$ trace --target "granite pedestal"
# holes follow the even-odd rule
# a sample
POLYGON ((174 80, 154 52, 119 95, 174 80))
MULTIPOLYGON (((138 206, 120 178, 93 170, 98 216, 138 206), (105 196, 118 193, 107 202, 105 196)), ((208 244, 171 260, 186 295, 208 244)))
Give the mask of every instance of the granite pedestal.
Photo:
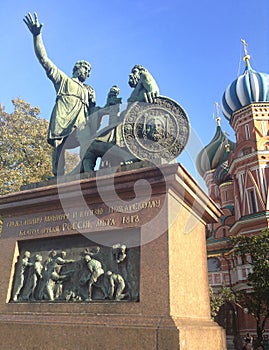
POLYGON ((176 164, 123 171, 113 174, 104 174, 93 178, 75 179, 55 184, 48 183, 42 186, 7 195, 0 198, 0 212, 3 222, 0 248, 0 349, 50 349, 105 350, 131 349, 160 350, 193 349, 226 350, 224 331, 210 319, 210 315, 205 236, 205 224, 216 221, 221 214, 219 210, 182 166, 176 164), (49 300, 13 300, 15 280, 18 276, 18 265, 24 251, 45 254, 53 249, 66 250, 68 258, 78 259, 80 251, 99 247, 103 253, 102 259, 108 266, 108 256, 113 248, 125 244, 129 267, 132 271, 132 276, 129 280, 127 297, 120 300, 106 298, 93 286, 93 301, 81 297, 49 300))

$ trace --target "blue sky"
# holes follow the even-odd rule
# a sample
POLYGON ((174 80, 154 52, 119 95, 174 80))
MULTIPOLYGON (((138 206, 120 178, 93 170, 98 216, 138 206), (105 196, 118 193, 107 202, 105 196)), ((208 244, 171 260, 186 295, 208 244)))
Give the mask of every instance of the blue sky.
MULTIPOLYGON (((186 149, 178 159, 202 185, 195 167, 196 153, 211 140, 216 130, 216 123, 213 117, 215 101, 221 103, 222 94, 228 85, 244 70, 242 37, 247 41, 252 68, 258 71, 269 73, 269 0, 244 1, 240 0, 217 1, 213 0, 188 1, 172 0, 136 0, 92 1, 88 0, 42 1, 26 0, 20 1, 10 0, 0 2, 0 27, 1 53, 0 64, 1 88, 0 100, 8 113, 13 111, 11 100, 19 96, 32 105, 40 107, 42 117, 49 119, 55 96, 54 89, 37 60, 34 54, 31 34, 23 22, 24 15, 28 12, 37 12, 40 20, 44 24, 43 37, 49 57, 65 72, 70 75, 75 61, 79 59, 87 59, 92 65, 92 73, 87 82, 95 88, 97 99, 97 104, 101 106, 105 103, 107 92, 112 85, 117 84, 121 90, 120 95, 125 103, 132 90, 128 85, 128 76, 131 69, 135 64, 143 64, 152 74, 158 83, 161 95, 169 96, 179 102, 188 114, 191 126, 191 136, 186 149)), ((220 123, 234 141, 233 131, 223 116, 220 123)))

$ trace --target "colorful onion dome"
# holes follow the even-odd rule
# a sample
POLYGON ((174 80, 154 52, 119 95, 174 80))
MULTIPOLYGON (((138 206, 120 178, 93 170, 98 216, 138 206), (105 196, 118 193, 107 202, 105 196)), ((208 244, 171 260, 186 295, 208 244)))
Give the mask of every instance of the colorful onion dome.
POLYGON ((230 174, 229 175, 229 170, 228 161, 225 161, 225 162, 219 165, 216 169, 214 173, 214 180, 215 182, 218 186, 221 185, 221 184, 232 180, 232 178, 230 174))
POLYGON ((235 143, 228 139, 226 134, 222 130, 219 123, 219 118, 217 127, 216 132, 211 142, 200 151, 196 159, 196 167, 200 175, 204 177, 205 173, 212 170, 216 169, 216 168, 227 160, 229 155, 229 151, 233 151, 235 148, 235 143))
POLYGON ((252 69, 249 62, 250 57, 247 53, 246 47, 247 45, 245 41, 241 39, 242 43, 243 41, 245 54, 244 59, 246 66, 243 74, 241 75, 228 86, 223 95, 222 102, 222 111, 226 119, 230 121, 234 112, 249 104, 253 103, 262 102, 269 102, 269 74, 257 72, 252 69))

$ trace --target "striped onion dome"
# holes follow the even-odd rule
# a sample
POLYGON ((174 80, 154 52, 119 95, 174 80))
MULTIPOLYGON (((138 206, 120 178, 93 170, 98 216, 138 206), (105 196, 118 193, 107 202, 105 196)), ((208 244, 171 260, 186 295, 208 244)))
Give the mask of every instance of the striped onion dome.
POLYGON ((214 173, 214 180, 215 182, 218 186, 221 185, 221 184, 232 180, 230 173, 229 175, 229 170, 228 161, 225 161, 225 162, 219 165, 216 169, 214 173))
POLYGON ((205 173, 209 171, 214 170, 228 159, 229 151, 233 151, 235 147, 235 143, 228 139, 226 134, 222 130, 218 121, 216 132, 211 142, 200 151, 196 159, 196 167, 200 175, 204 177, 205 173))
POLYGON ((252 69, 249 62, 250 56, 245 52, 244 60, 246 65, 243 75, 241 75, 228 86, 223 95, 222 102, 222 111, 226 119, 230 121, 234 112, 251 103, 262 102, 269 102, 269 74, 257 72, 252 69))

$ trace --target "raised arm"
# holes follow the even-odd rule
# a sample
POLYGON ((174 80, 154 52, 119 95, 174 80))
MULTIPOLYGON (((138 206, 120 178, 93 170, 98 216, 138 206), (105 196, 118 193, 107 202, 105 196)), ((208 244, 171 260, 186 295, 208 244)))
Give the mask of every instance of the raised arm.
POLYGON ((45 69, 47 68, 47 64, 49 60, 47 56, 46 50, 44 45, 43 43, 41 31, 43 24, 39 24, 38 17, 36 13, 34 13, 34 18, 29 12, 24 18, 23 20, 32 34, 33 35, 34 47, 35 53, 38 59, 41 64, 45 69))

